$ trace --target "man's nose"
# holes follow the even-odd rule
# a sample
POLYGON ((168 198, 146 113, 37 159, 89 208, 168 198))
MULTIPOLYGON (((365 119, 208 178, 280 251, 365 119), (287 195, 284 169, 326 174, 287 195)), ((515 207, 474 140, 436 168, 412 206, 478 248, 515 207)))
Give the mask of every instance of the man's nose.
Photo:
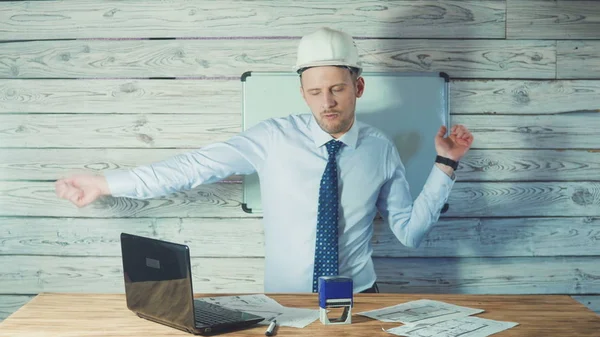
POLYGON ((333 95, 330 93, 326 92, 323 96, 323 103, 322 101, 323 109, 326 110, 335 107, 336 103, 336 102, 333 95))

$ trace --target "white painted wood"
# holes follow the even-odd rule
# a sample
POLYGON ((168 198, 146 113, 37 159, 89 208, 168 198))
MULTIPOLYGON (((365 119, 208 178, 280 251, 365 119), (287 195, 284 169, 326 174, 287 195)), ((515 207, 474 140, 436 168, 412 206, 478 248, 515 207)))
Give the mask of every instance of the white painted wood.
POLYGON ((399 243, 387 226, 377 223, 372 241, 374 251, 373 256, 378 257, 500 257, 506 258, 520 256, 532 257, 547 256, 595 256, 600 255, 600 218, 516 218, 448 219, 442 218, 437 222, 424 239, 419 248, 406 248, 399 243))
MULTIPOLYGON (((0 232, 0 255, 112 256, 120 256, 119 234, 125 232, 189 245, 192 257, 264 257, 264 240, 262 219, 214 218, 143 218, 123 219, 51 218, 0 218, 2 225, 0 232)), ((429 232, 419 248, 406 248, 397 239, 386 224, 379 220, 375 221, 372 241, 373 257, 487 257, 542 256, 589 256, 600 255, 600 218, 559 218, 440 219, 429 232)))
POLYGON ((131 217, 252 217, 241 209, 241 183, 220 183, 205 185, 190 191, 176 193, 167 197, 145 200, 122 198, 105 197, 86 207, 78 208, 66 200, 58 199, 55 194, 54 182, 0 182, 0 216, 45 216, 68 217, 98 217, 102 218, 131 217))
POLYGON ((123 232, 189 245, 191 257, 264 257, 264 241, 262 219, 218 218, 130 218, 102 219, 69 218, 0 218, 2 225, 0 232, 0 255, 49 255, 72 256, 121 256, 120 235, 123 232))
MULTIPOLYGON (((226 80, 32 80, 6 79, 0 81, 0 113, 125 113, 222 114, 239 113, 241 109, 242 85, 238 79, 226 80)), ((469 114, 550 114, 577 111, 600 110, 600 81, 596 80, 523 81, 519 80, 452 80, 449 85, 450 113, 469 114)), ((370 90, 368 78, 366 90, 370 90)))
MULTIPOLYGON (((76 114, 0 114, 0 143, 2 147, 25 148, 178 148, 195 149, 215 142, 224 141, 239 133, 241 128, 241 114, 176 115, 172 114, 120 114, 116 115, 98 114, 81 116, 76 114)), ((475 137, 473 149, 598 149, 597 132, 600 127, 600 119, 597 112, 528 116, 488 115, 451 115, 451 124, 463 124, 468 127, 475 137)))
POLYGON ((507 0, 507 9, 506 32, 508 39, 598 39, 600 28, 600 8, 596 1, 577 1, 573 0, 563 1, 529 0, 507 0))
MULTIPOLYGON (((0 263, 3 267, 3 276, 0 280, 1 293, 18 294, 27 294, 43 292, 102 293, 124 293, 124 284, 122 268, 122 261, 120 257, 64 257, 42 256, 0 256, 0 263)), ((221 258, 193 258, 191 262, 194 293, 263 292, 263 267, 264 263, 262 258, 245 258, 241 259, 221 258)))
MULTIPOLYGON (((549 114, 579 111, 600 111, 600 81, 594 80, 525 81, 517 80, 493 80, 487 81, 455 80, 450 82, 449 88, 450 96, 450 113, 469 114, 549 114)), ((570 77, 563 74, 562 60, 559 53, 559 77, 570 77)), ((590 73, 586 67, 575 67, 582 72, 590 73)), ((565 41, 559 41, 559 51, 561 46, 565 41)), ((600 47, 597 54, 600 55, 600 47)))
MULTIPOLYGON (((81 78, 178 77, 216 77, 239 78, 245 71, 291 71, 296 59, 296 51, 299 39, 252 39, 248 40, 228 39, 224 40, 130 40, 108 41, 101 40, 37 41, 6 43, 0 45, 0 78, 81 78)), ((366 71, 415 71, 446 72, 453 78, 556 78, 556 42, 541 40, 468 40, 368 39, 356 41, 366 71)))
POLYGON ((393 1, 305 1, 301 3, 289 0, 267 1, 195 1, 173 0, 166 2, 108 1, 70 0, 57 2, 34 1, 25 3, 11 2, 0 7, 0 40, 25 39, 155 37, 224 37, 249 36, 299 36, 323 26, 342 29, 354 36, 417 38, 503 38, 505 34, 505 1, 393 1))
MULTIPOLYGON (((156 199, 142 200, 123 198, 104 198, 84 208, 77 208, 66 200, 58 199, 55 195, 53 182, 0 181, 0 216, 89 217, 113 218, 118 217, 251 217, 241 209, 241 183, 218 183, 200 186, 199 188, 156 199)), ((450 207, 443 217, 516 217, 553 216, 596 217, 600 216, 600 183, 594 182, 517 182, 513 183, 491 182, 456 182, 448 200, 450 207)))
POLYGON ((515 216, 519 217, 534 216, 600 216, 600 183, 595 183, 584 182, 580 183, 558 182, 526 182, 504 183, 487 182, 471 183, 456 183, 448 200, 450 207, 445 216, 456 217, 510 217, 515 216))
POLYGON ((554 115, 522 116, 492 115, 483 116, 471 115, 457 115, 451 116, 451 124, 462 124, 468 127, 475 139, 471 148, 483 149, 598 149, 597 133, 600 128, 600 114, 596 112, 583 112, 554 115))
POLYGON ((547 258, 543 257, 526 258, 421 258, 379 259, 375 260, 379 286, 381 292, 421 293, 515 294, 584 294, 597 293, 600 286, 600 266, 597 257, 565 257, 547 258))
POLYGON ((593 311, 600 315, 600 295, 585 295, 583 296, 572 296, 573 298, 581 303, 593 311))
POLYGON ((241 113, 241 81, 214 80, 75 80, 0 80, 0 112, 19 113, 96 113, 100 114, 117 113, 155 113, 196 114, 217 113, 222 114, 241 113))
MULTIPOLYGON (((475 150, 469 151, 465 157, 460 161, 457 176, 457 181, 520 181, 524 180, 533 181, 573 181, 600 180, 600 152, 593 150, 475 150)), ((0 150, 0 180, 52 180, 78 173, 100 173, 106 170, 132 168, 136 166, 156 162, 187 151, 188 149, 38 149, 5 149, 0 150)), ((230 181, 241 181, 241 176, 233 176, 226 179, 230 181)))
MULTIPOLYGON (((65 149, 5 149, 0 149, 0 180, 54 180, 75 174, 89 173, 100 174, 105 170, 122 169, 129 169, 141 165, 153 163, 192 150, 186 149, 65 149)), ((222 180, 229 182, 241 182, 242 177, 233 175, 222 180)))
POLYGON ((588 181, 600 181, 600 151, 592 150, 517 150, 470 150, 459 163, 459 167, 456 173, 458 181, 501 181, 505 182, 512 181, 588 181))
POLYGON ((0 179, 5 180, 54 180, 74 174, 83 173, 101 173, 106 170, 121 169, 128 169, 138 166, 160 161, 175 155, 190 151, 189 149, 101 149, 43 149, 34 148, 30 149, 0 149, 0 179))
POLYGON ((0 322, 16 311, 22 306, 28 302, 33 298, 33 295, 0 295, 0 322))
MULTIPOLYGON (((600 265, 595 257, 537 257, 533 258, 411 258, 393 259, 379 258, 374 261, 380 287, 383 292, 425 293, 519 294, 588 294, 600 291, 600 265)), ((41 292, 110 293, 124 293, 120 257, 64 257, 42 256, 0 256, 0 264, 4 266, 1 291, 13 294, 28 294, 41 292)), ((192 258, 193 290, 198 293, 263 292, 263 259, 257 258, 192 258)))
POLYGON ((581 78, 600 79, 600 41, 557 41, 557 78, 581 78))
POLYGON ((0 115, 0 143, 4 147, 33 148, 52 148, 56 147, 73 148, 124 148, 135 147, 158 148, 180 148, 195 149, 216 142, 227 140, 241 131, 241 113, 233 114, 209 114, 203 115, 179 114, 121 114, 117 115, 97 114, 92 115, 62 114, 39 115, 35 114, 6 114, 0 115))

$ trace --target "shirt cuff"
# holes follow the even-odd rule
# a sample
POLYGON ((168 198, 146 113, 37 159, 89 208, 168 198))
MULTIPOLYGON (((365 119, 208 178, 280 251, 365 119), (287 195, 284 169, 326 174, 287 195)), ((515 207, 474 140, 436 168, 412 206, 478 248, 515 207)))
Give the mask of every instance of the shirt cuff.
POLYGON ((435 164, 426 182, 425 186, 427 186, 430 191, 431 195, 435 195, 440 196, 441 208, 445 202, 446 203, 449 196, 452 188, 455 182, 455 180, 450 177, 435 164))
POLYGON ((107 182, 111 195, 115 197, 132 197, 134 194, 136 189, 135 184, 135 180, 133 179, 129 170, 111 170, 103 173, 107 182))

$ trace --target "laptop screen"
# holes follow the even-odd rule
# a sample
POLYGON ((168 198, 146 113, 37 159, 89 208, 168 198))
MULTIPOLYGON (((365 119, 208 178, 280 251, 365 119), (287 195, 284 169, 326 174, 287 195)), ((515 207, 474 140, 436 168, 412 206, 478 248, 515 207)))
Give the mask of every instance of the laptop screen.
POLYGON ((167 324, 182 327, 194 327, 193 300, 191 274, 189 270, 189 252, 186 246, 156 240, 123 233, 121 237, 121 242, 127 306, 131 310, 147 318, 157 320, 167 324))

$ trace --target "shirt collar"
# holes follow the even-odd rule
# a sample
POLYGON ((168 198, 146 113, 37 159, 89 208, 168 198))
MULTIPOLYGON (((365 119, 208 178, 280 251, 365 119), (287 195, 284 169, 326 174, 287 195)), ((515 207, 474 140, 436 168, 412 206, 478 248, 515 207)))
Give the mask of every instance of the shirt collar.
MULTIPOLYGON (((334 138, 329 134, 321 129, 314 117, 315 116, 311 116, 309 123, 309 127, 312 133, 313 139, 316 147, 320 147, 322 146, 334 138)), ((355 117, 355 119, 351 128, 337 140, 341 141, 347 146, 355 150, 357 144, 358 138, 359 128, 355 117)))

